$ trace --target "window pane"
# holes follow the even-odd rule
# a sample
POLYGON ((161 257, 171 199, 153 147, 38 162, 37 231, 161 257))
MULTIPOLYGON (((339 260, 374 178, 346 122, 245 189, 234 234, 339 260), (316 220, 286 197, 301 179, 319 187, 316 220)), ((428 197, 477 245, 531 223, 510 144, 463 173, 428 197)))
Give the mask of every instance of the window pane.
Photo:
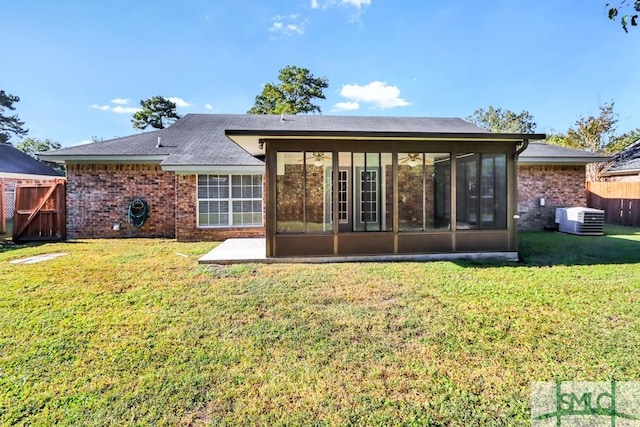
POLYGON ((466 154, 458 156, 457 163, 457 227, 463 229, 506 229, 506 154, 466 154))
POLYGON ((304 191, 304 156, 302 152, 278 152, 276 158, 276 229, 278 233, 297 232, 304 232, 304 213, 303 209, 304 191))
POLYGON ((420 231, 425 229, 425 207, 426 187, 428 187, 424 173, 424 153, 398 153, 398 195, 399 229, 402 231, 420 231))
POLYGON ((317 152, 306 152, 305 191, 305 197, 304 201, 306 217, 306 232, 324 232, 328 233, 332 232, 330 203, 331 199, 331 175, 332 153, 316 151, 317 152))
MULTIPOLYGON (((426 175, 428 178, 433 170, 433 183, 434 187, 433 204, 433 229, 450 229, 450 225, 451 221, 450 216, 451 194, 451 163, 450 154, 446 153, 440 154, 426 154, 428 160, 433 155, 433 166, 426 165, 426 175)), ((425 202, 427 215, 428 219, 430 210, 428 195, 425 202)), ((429 221, 427 221, 427 226, 429 225, 429 221)))
MULTIPOLYGON (((353 153, 351 170, 352 182, 349 190, 354 195, 351 205, 354 219, 353 230, 360 231, 377 231, 393 229, 393 156, 389 153, 353 153)), ((344 157, 341 154, 340 161, 342 167, 344 157)))
POLYGON ((398 153, 398 167, 399 227, 400 231, 422 231, 432 229, 449 228, 449 200, 450 162, 448 153, 398 153))

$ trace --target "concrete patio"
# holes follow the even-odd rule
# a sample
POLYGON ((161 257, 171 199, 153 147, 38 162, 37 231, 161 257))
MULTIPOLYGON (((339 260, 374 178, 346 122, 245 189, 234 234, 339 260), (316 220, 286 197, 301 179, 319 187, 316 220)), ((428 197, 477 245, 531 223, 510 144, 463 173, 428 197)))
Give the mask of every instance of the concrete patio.
POLYGON ((266 258, 266 242, 264 238, 235 238, 226 240, 198 259, 198 264, 230 264, 253 263, 327 263, 350 262, 399 262, 403 261, 416 262, 452 260, 495 260, 518 261, 518 252, 455 253, 417 254, 373 255, 341 256, 286 257, 280 258, 266 258))

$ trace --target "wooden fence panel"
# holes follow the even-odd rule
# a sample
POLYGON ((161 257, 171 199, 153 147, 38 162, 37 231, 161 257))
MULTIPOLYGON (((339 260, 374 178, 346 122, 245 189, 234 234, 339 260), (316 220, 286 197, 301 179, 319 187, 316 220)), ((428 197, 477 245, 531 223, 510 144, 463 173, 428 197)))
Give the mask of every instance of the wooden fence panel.
POLYGON ((13 227, 13 241, 57 241, 66 239, 66 192, 64 180, 55 180, 49 183, 38 185, 20 185, 16 187, 14 220, 13 227))
POLYGON ((605 223, 612 224, 640 227, 640 182, 587 182, 587 202, 589 207, 605 210, 605 223))

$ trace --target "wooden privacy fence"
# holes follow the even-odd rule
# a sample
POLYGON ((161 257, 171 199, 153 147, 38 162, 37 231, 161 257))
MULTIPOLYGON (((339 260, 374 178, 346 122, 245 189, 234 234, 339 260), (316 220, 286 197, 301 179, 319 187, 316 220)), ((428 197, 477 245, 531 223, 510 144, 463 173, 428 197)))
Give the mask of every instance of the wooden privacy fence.
POLYGON ((65 180, 54 180, 45 184, 28 184, 16 186, 14 219, 13 226, 13 241, 57 241, 66 239, 66 212, 65 208, 66 202, 65 180))
POLYGON ((587 182, 587 202, 589 207, 600 209, 605 211, 605 223, 611 224, 640 227, 640 182, 587 182))

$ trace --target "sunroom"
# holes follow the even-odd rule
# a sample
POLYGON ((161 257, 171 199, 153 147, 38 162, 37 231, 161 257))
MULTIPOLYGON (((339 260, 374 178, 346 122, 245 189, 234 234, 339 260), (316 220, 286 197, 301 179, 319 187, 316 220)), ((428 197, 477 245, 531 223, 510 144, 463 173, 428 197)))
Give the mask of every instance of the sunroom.
POLYGON ((517 258, 516 159, 530 139, 539 139, 541 135, 489 133, 474 127, 472 132, 409 132, 258 129, 227 130, 227 135, 251 154, 265 156, 265 232, 267 257, 343 257, 377 255, 404 256, 415 254, 496 254, 509 258, 517 258))

